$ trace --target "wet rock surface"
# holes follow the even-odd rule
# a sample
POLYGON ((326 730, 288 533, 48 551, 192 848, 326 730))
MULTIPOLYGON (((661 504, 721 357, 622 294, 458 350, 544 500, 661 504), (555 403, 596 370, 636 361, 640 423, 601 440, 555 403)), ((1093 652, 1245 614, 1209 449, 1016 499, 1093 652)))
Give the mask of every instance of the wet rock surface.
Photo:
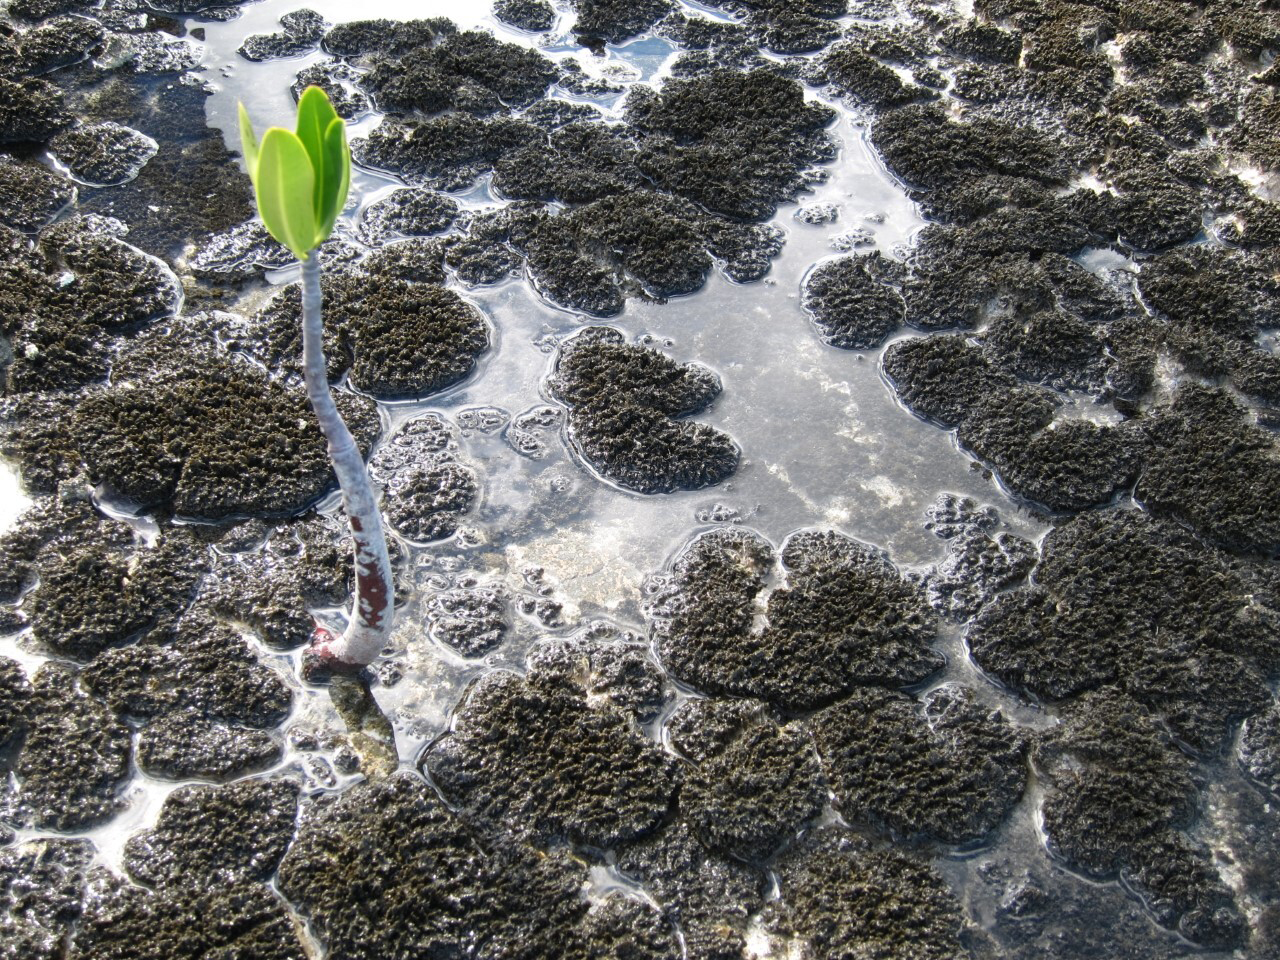
POLYGON ((906 687, 920 682, 944 666, 944 658, 931 648, 937 627, 922 595, 875 548, 832 532, 804 532, 791 536, 778 554, 769 543, 747 530, 716 530, 698 537, 677 556, 651 609, 652 629, 663 664, 680 680, 708 693, 755 697, 787 710, 811 709, 832 702, 862 686, 906 687), (753 605, 779 571, 787 579, 767 594, 765 625, 753 623, 753 605))
POLYGON ((579 454, 607 479, 643 493, 667 493, 677 489, 695 489, 719 483, 734 472, 738 462, 738 448, 728 436, 704 424, 678 419, 704 411, 720 391, 719 379, 706 368, 679 364, 655 349, 626 343, 622 333, 611 327, 591 327, 564 343, 548 385, 551 395, 568 407, 568 434, 579 454))

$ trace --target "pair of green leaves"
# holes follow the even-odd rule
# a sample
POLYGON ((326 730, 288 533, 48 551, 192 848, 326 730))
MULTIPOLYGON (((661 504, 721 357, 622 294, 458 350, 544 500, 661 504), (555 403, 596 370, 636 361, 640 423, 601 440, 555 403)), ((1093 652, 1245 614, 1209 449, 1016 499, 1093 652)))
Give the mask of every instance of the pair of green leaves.
POLYGON ((239 107, 239 122, 243 151, 255 190, 259 213, 269 233, 301 260, 330 236, 335 222, 346 201, 350 183, 351 162, 344 124, 323 89, 311 85, 303 93, 298 104, 296 133, 276 126, 267 130, 259 144, 243 103, 239 107))

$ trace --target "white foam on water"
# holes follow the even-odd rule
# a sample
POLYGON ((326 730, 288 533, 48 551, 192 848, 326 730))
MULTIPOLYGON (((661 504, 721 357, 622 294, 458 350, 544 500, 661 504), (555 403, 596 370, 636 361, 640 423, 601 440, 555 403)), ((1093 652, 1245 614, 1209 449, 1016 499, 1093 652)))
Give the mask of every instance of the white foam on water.
POLYGON ((0 460, 0 533, 6 532, 13 527, 21 516, 31 505, 33 501, 27 495, 22 485, 20 474, 17 467, 9 462, 0 460))

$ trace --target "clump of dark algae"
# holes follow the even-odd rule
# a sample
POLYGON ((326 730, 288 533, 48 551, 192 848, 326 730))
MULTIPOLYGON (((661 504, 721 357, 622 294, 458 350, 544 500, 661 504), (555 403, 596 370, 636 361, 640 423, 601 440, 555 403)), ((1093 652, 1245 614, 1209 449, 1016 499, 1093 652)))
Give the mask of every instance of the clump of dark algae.
POLYGON ((1135 497, 1155 513, 1171 517, 1191 527, 1208 540, 1232 550, 1274 557, 1280 547, 1280 518, 1273 493, 1280 482, 1280 459, 1275 454, 1273 433, 1258 425, 1242 405, 1226 391, 1189 383, 1181 387, 1168 402, 1153 409, 1143 423, 1151 446, 1145 469, 1136 488, 1135 497))
POLYGON ((185 617, 169 631, 153 631, 139 643, 102 652, 81 673, 81 683, 121 715, 143 723, 137 746, 137 764, 155 777, 224 780, 270 766, 280 758, 280 744, 268 731, 284 719, 292 702, 292 691, 277 673, 260 662, 252 646, 229 625, 198 609, 185 617))
POLYGON ((591 327, 565 342, 547 387, 553 397, 568 406, 568 436, 585 460, 607 479, 643 493, 666 493, 679 489, 695 489, 719 483, 736 470, 739 453, 730 437, 704 424, 679 419, 706 409, 720 390, 719 378, 702 367, 679 364, 655 349, 626 343, 621 332, 609 327, 591 327))
POLYGON ((1207 377, 1227 377, 1239 390, 1272 406, 1280 400, 1280 369, 1274 354, 1258 346, 1259 334, 1270 326, 1280 301, 1280 293, 1266 256, 1205 246, 1195 246, 1168 253, 1144 265, 1138 281, 1145 301, 1168 324, 1164 340, 1189 370, 1207 377))
POLYGON ((419 470, 406 471, 387 489, 397 498, 388 509, 388 521, 394 530, 406 538, 420 543, 447 538, 457 532, 459 519, 476 498, 476 476, 460 463, 439 463, 419 470))
POLYGON ((870 848, 862 840, 829 828, 815 833, 808 841, 793 848, 777 865, 781 898, 766 910, 767 930, 783 942, 798 940, 819 956, 887 958, 907 956, 930 960, 943 960, 967 954, 962 939, 967 926, 961 906, 938 873, 928 863, 914 855, 870 848))
POLYGON ((938 626, 920 590, 904 578, 879 550, 834 532, 800 532, 789 537, 779 555, 764 538, 740 528, 702 533, 676 557, 649 614, 661 661, 676 678, 706 693, 757 698, 788 711, 808 710, 832 703, 865 686, 909 687, 922 681, 944 666, 944 658, 931 648, 938 626), (767 594, 765 624, 755 624, 754 606, 775 573, 782 573, 785 582, 767 594))
POLYGON ((1003 682, 1038 696, 1060 701, 1104 685, 1115 685, 1162 717, 1182 741, 1202 751, 1217 752, 1238 720, 1261 710, 1269 703, 1268 681, 1280 664, 1280 648, 1274 638, 1277 614, 1262 583, 1220 551, 1206 547, 1178 525, 1134 511, 1084 515, 1054 529, 1044 541, 1032 588, 1002 595, 982 610, 969 633, 974 659, 1003 682))
MULTIPOLYGON (((352 385, 380 399, 420 398, 462 381, 474 368, 478 356, 490 346, 488 323, 477 308, 446 287, 357 272, 327 276, 322 283, 324 303, 336 321, 326 324, 325 349, 331 381, 350 371, 352 385)), ((299 285, 289 285, 254 316, 254 337, 237 339, 233 346, 278 372, 300 377, 301 336, 300 332, 301 296, 299 285)))
POLYGON ((905 694, 874 688, 858 690, 840 702, 817 713, 810 722, 838 810, 851 822, 862 820, 882 825, 901 838, 932 838, 952 845, 980 840, 1004 820, 1022 795, 1026 780, 1026 740, 1000 714, 982 706, 963 688, 945 685, 930 692, 921 702, 905 694))
POLYGON ((641 638, 629 631, 622 631, 607 622, 597 621, 567 639, 546 639, 533 648, 527 659, 529 668, 540 676, 557 677, 581 686, 589 697, 604 699, 621 710, 631 714, 641 723, 653 722, 669 700, 663 674, 650 656, 641 638))
POLYGON ((50 154, 80 182, 93 186, 112 186, 124 183, 136 176, 158 150, 156 142, 136 131, 114 122, 82 126, 61 133, 50 141, 50 154))
POLYGON ((711 851, 695 836, 687 822, 676 820, 656 833, 620 848, 617 853, 618 868, 629 878, 642 884, 661 905, 664 914, 679 925, 688 955, 727 960, 741 956, 746 946, 748 920, 764 904, 765 871, 711 851))
POLYGON ((1280 706, 1273 705, 1270 709, 1251 718, 1243 725, 1239 751, 1240 766, 1251 778, 1264 787, 1273 795, 1280 796, 1280 706))
POLYGON ((1197 791, 1190 759, 1171 742, 1163 729, 1147 711, 1117 691, 1104 690, 1081 697, 1066 721, 1036 746, 1036 766, 1052 786, 1041 810, 1050 849, 1075 868, 1095 877, 1124 876, 1128 886, 1143 897, 1160 923, 1175 928, 1193 942, 1220 949, 1238 946, 1247 938, 1248 926, 1235 904, 1231 890, 1220 879, 1205 850, 1197 847, 1182 830, 1195 819, 1197 791))
POLYGON ((522 844, 477 833, 444 806, 425 782, 403 773, 386 779, 359 784, 339 796, 317 800, 306 807, 296 839, 280 866, 278 888, 310 922, 312 929, 335 957, 378 958, 423 955, 456 955, 589 958, 593 957, 678 958, 681 954, 673 932, 659 914, 637 901, 614 897, 594 909, 579 893, 586 878, 586 865, 563 851, 542 854, 522 844))
POLYGON ((457 459, 457 431, 438 414, 426 414, 407 422, 389 438, 370 462, 370 474, 384 489, 386 519, 393 530, 412 541, 422 543, 441 540, 457 533, 463 517, 475 502, 479 491, 479 483, 475 472, 457 459))
POLYGON ((827 793, 822 770, 808 737, 796 725, 778 726, 748 702, 720 700, 692 700, 680 707, 667 722, 672 744, 696 762, 684 779, 679 800, 681 813, 707 848, 721 855, 755 863, 765 861, 823 811, 827 793))
MULTIPOLYGON (((161 335, 120 360, 114 368, 112 389, 85 399, 76 409, 72 430, 91 476, 124 498, 146 507, 162 507, 180 515, 211 520, 247 515, 281 516, 299 512, 336 486, 320 433, 303 392, 268 377, 258 366, 233 355, 221 355, 212 347, 169 353, 161 335), (151 347, 167 356, 167 366, 157 366, 151 347)), ((372 402, 347 394, 338 397, 338 404, 362 444, 371 444, 378 428, 372 402)))
POLYGON ((80 920, 70 940, 70 957, 126 956, 158 960, 162 958, 225 955, 262 957, 274 960, 300 960, 306 955, 288 908, 265 883, 275 873, 295 828, 298 787, 288 780, 251 780, 220 787, 184 787, 169 795, 154 828, 132 836, 125 846, 124 866, 133 883, 101 867, 90 872, 84 889, 80 920), (216 922, 192 922, 193 918, 215 918, 216 922))
MULTIPOLYGON (((658 301, 700 290, 717 262, 727 276, 739 283, 759 279, 767 273, 771 259, 781 251, 781 236, 774 227, 730 222, 706 214, 691 202, 638 188, 623 195, 594 197, 598 192, 613 193, 613 189, 577 181, 584 205, 553 216, 527 207, 509 212, 486 233, 526 258, 531 280, 544 296, 556 303, 598 316, 611 316, 621 311, 628 295, 658 301)), ((557 178, 574 174, 572 167, 556 172, 557 182, 541 183, 536 179, 510 183, 508 177, 528 178, 530 169, 506 162, 500 163, 493 183, 517 197, 548 200, 566 195, 557 178)))
POLYGON ((398 23, 390 21, 360 21, 339 25, 327 33, 322 44, 329 53, 364 70, 355 78, 380 111, 397 116, 431 115, 453 110, 469 116, 483 116, 529 105, 543 95, 559 73, 553 63, 542 54, 477 31, 459 31, 449 20, 437 19, 398 23))
POLYGON ((571 4, 577 16, 572 29, 582 44, 589 47, 610 43, 621 43, 649 29, 676 7, 672 0, 571 0, 571 4))
POLYGON ((831 108, 805 101, 801 85, 763 70, 744 73, 724 70, 691 79, 670 81, 658 92, 641 88, 628 97, 626 120, 644 136, 637 164, 657 184, 727 216, 751 221, 770 217, 780 202, 796 197, 813 179, 813 167, 834 159, 834 143, 825 131, 835 117, 831 108))
POLYGON ((809 78, 814 83, 827 82, 840 93, 854 102, 878 110, 907 104, 933 95, 920 87, 902 81, 894 70, 865 52, 861 42, 853 40, 836 44, 820 58, 809 78))
POLYGON ((805 281, 803 306, 810 312, 825 342, 844 349, 867 349, 877 346, 902 326, 906 316, 906 305, 901 293, 895 288, 904 279, 901 266, 877 253, 867 255, 843 257, 820 264, 805 281))
POLYGON ((123 225, 110 221, 100 222, 88 218, 65 221, 45 231, 34 245, 10 233, 7 238, 11 254, 0 276, 0 332, 9 338, 13 354, 5 366, 5 385, 11 394, 71 391, 107 379, 110 347, 120 338, 173 313, 179 303, 178 281, 163 264, 122 240, 123 225))
MULTIPOLYGON (((464 34, 441 34, 423 54, 420 82, 388 72, 387 86, 370 91, 391 117, 352 148, 358 162, 418 185, 450 190, 466 188, 492 170, 492 185, 507 199, 537 201, 471 217, 464 235, 445 238, 445 261, 468 283, 494 283, 525 260, 539 292, 555 303, 600 316, 618 314, 628 296, 661 298, 698 291, 717 262, 734 281, 759 280, 782 248, 779 231, 759 223, 822 176, 817 168, 835 158, 834 142, 825 129, 836 117, 828 107, 806 102, 801 84, 762 69, 748 73, 724 69, 694 78, 668 81, 659 91, 635 86, 625 102, 625 124, 610 124, 593 108, 542 100, 556 74, 553 63, 538 54, 464 34), (547 201, 570 206, 553 214, 542 207, 547 201)), ((377 47, 355 44, 351 62, 375 65, 363 83, 380 85, 377 47)))
POLYGON ((1045 800, 1044 817, 1051 848, 1074 867, 1095 876, 1121 876, 1147 900, 1159 922, 1206 946, 1232 946, 1244 939, 1246 928, 1229 891, 1187 831, 1201 817, 1195 758, 1221 754, 1240 719, 1263 712, 1271 703, 1270 685, 1279 663, 1275 634, 1276 611, 1265 570, 1245 565, 1202 543, 1176 524, 1131 511, 1082 516, 1053 530, 1045 540, 1033 587, 997 598, 980 612, 967 637, 976 662, 998 679, 1021 691, 1061 703, 1066 722, 1036 743, 1036 765, 1057 789, 1045 800))
MULTIPOLYGON (((76 186, 64 178, 57 176, 41 165, 31 162, 21 162, 0 154, 0 224, 7 228, 28 233, 41 229, 54 219, 77 198, 76 186)), ((6 239, 6 246, 12 246, 14 240, 6 239)))
POLYGON ((179 535, 167 538, 153 549, 139 549, 132 544, 121 545, 118 540, 90 536, 47 546, 35 555, 33 567, 39 582, 25 598, 24 608, 29 616, 34 639, 58 655, 85 661, 150 629, 169 625, 192 597, 204 561, 179 535))
POLYGON ((308 9, 299 9, 280 17, 281 31, 274 34, 254 35, 247 38, 238 51, 241 56, 250 61, 261 61, 297 57, 315 49, 324 35, 327 25, 320 14, 308 9))
POLYGON ((362 241, 375 246, 388 235, 410 237, 427 236, 445 231, 457 218, 458 208, 456 201, 446 195, 420 189, 407 189, 396 191, 366 208, 360 216, 359 235, 362 241))
POLYGON ((883 369, 905 404, 916 414, 947 428, 956 428, 960 444, 991 465, 1012 492, 1056 510, 1072 511, 1107 502, 1132 483, 1141 467, 1145 436, 1132 422, 1111 426, 1080 419, 1059 419, 1055 414, 1066 402, 1052 389, 1030 385, 993 363, 979 346, 962 336, 948 335, 897 341, 884 354, 883 369))
POLYGON ((530 32, 544 32, 551 29, 555 21, 555 12, 547 0, 497 0, 494 6, 495 17, 505 23, 530 32))
POLYGON ((5 818, 30 828, 66 831, 81 829, 109 820, 125 806, 118 792, 130 775, 130 730, 103 705, 76 688, 76 670, 68 664, 53 662, 41 667, 32 678, 26 705, 26 730, 21 749, 11 768, 20 782, 13 813, 5 818))
POLYGON ((716 0, 708 5, 742 17, 746 28, 754 43, 778 54, 801 54, 818 51, 840 37, 841 29, 837 19, 852 11, 847 0, 716 0))
POLYGON ((1034 544, 1008 531, 995 531, 1000 518, 992 507, 980 508, 973 499, 952 494, 941 494, 927 511, 925 527, 937 536, 947 541, 947 552, 942 560, 918 576, 934 609, 942 615, 960 621, 966 621, 999 593, 1022 582, 1035 566, 1038 555, 1034 544))
POLYGON ((508 632, 509 624, 506 613, 508 602, 505 592, 496 587, 486 585, 435 593, 428 602, 427 615, 430 635, 462 656, 472 658, 484 656, 500 645, 508 632))
POLYGON ((55 960, 64 955, 63 946, 72 926, 81 914, 86 875, 94 856, 93 844, 88 840, 62 837, 34 839, 0 849, 0 939, 0 955, 7 960, 55 960))
POLYGON ((608 702, 592 702, 578 682, 555 671, 535 671, 526 678, 507 673, 492 673, 470 687, 450 732, 430 746, 421 763, 442 795, 474 821, 495 832, 507 831, 543 846, 566 841, 579 845, 603 849, 650 834, 664 819, 679 781, 675 762, 660 746, 636 730, 626 712, 608 702))

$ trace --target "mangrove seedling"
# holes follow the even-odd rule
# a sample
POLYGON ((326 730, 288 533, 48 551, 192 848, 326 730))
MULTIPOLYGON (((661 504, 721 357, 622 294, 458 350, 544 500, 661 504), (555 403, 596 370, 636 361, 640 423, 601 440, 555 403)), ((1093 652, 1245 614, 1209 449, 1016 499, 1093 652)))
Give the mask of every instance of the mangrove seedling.
POLYGON ((323 348, 320 245, 329 237, 347 198, 352 168, 344 124, 323 90, 311 85, 298 101, 296 132, 273 126, 258 141, 243 103, 239 108, 239 122, 244 154, 262 220, 269 233, 295 255, 301 263, 303 319, 303 370, 307 394, 327 442, 328 455, 337 476, 354 543, 356 591, 348 623, 340 637, 318 624, 308 653, 320 666, 339 671, 371 664, 386 644, 393 622, 394 596, 388 551, 378 503, 361 453, 330 392, 323 348))

